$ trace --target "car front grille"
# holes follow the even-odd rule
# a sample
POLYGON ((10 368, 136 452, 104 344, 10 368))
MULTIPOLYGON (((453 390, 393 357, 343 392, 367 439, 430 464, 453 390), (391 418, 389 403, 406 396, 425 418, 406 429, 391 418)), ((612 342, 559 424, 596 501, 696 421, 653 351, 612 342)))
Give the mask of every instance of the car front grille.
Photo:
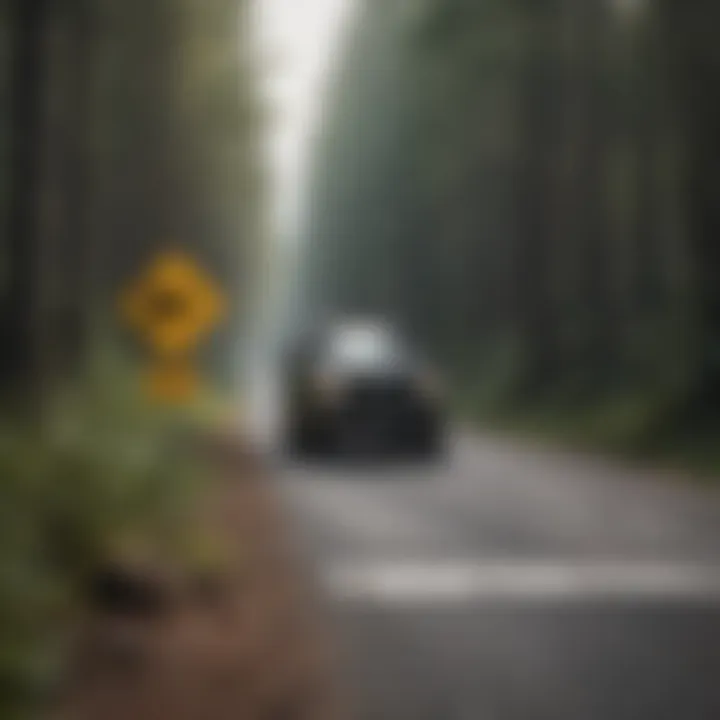
POLYGON ((411 408, 414 403, 414 393, 411 384, 406 381, 365 381, 353 383, 346 397, 347 406, 349 411, 359 413, 390 413, 395 414, 411 408))

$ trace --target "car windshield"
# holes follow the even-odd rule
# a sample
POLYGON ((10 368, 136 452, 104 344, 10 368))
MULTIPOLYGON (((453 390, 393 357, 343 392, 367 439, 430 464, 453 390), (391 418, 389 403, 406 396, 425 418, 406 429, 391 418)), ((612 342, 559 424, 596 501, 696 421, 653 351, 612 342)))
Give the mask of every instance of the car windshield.
POLYGON ((387 331, 374 327, 353 327, 338 330, 331 339, 330 354, 331 361, 345 366, 362 367, 373 367, 390 365, 401 361, 404 354, 399 342, 387 331))

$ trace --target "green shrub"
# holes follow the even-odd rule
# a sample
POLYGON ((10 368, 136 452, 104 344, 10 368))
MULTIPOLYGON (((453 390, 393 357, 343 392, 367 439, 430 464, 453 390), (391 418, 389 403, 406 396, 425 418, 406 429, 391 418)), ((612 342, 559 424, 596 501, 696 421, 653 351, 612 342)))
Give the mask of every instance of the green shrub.
POLYGON ((87 574, 134 537, 145 537, 156 543, 169 542, 191 503, 196 482, 202 473, 184 444, 177 441, 182 422, 141 402, 127 380, 116 377, 113 382, 95 384, 60 397, 35 425, 7 416, 0 420, 0 718, 21 717, 24 710, 40 699, 62 664, 66 627, 87 574))

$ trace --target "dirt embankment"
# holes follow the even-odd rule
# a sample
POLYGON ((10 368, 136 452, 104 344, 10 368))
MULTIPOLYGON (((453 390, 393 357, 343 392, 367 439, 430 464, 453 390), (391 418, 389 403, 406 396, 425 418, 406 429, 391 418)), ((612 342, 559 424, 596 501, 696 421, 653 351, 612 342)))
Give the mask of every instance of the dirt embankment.
POLYGON ((107 607, 90 612, 81 626, 71 676, 65 686, 55 718, 61 720, 332 720, 343 717, 331 672, 330 648, 309 587, 292 556, 284 528, 267 483, 267 471, 251 452, 240 449, 236 441, 215 442, 212 452, 220 481, 214 483, 197 515, 202 524, 227 552, 220 572, 189 578, 164 566, 145 570, 150 589, 141 587, 137 598, 110 576, 98 590, 107 607), (127 605, 122 611, 107 602, 109 596, 127 605))

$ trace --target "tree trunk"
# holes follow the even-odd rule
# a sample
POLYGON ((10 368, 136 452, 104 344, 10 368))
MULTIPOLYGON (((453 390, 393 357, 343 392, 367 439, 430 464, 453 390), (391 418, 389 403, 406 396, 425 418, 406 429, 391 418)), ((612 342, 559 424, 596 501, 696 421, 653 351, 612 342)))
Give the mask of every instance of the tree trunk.
POLYGON ((8 286, 3 308, 0 368, 5 389, 21 392, 30 388, 37 374, 36 325, 36 302, 38 295, 38 278, 39 230, 37 213, 39 184, 41 172, 43 100, 46 74, 45 55, 45 36, 48 0, 14 0, 12 4, 11 25, 11 144, 10 191, 7 234, 7 250, 8 286))
POLYGON ((617 335, 616 300, 612 288, 612 245, 610 238, 606 153, 608 149, 608 104, 605 90, 606 49, 610 18, 607 0, 585 0, 578 4, 577 16, 579 64, 580 68, 577 100, 579 109, 576 169, 576 204, 572 210, 576 217, 576 239, 579 265, 578 282, 579 353, 576 361, 585 377, 588 388, 601 386, 611 378, 617 363, 617 335))
POLYGON ((717 419, 720 402, 720 285, 718 278, 720 263, 720 207, 717 192, 717 159, 720 153, 720 92, 717 87, 720 76, 720 56, 713 35, 706 30, 718 13, 710 14, 708 4, 697 0, 665 0, 659 4, 659 17, 662 45, 668 54, 673 100, 678 109, 681 137, 685 152, 684 209, 687 214, 687 254, 690 266, 691 305, 688 320, 693 330, 691 341, 695 380, 689 403, 691 411, 699 418, 710 415, 717 419))
POLYGON ((523 369, 517 392, 530 396, 547 385, 556 362, 556 338, 553 315, 553 299, 550 284, 550 264, 553 260, 552 235, 552 175, 553 153, 556 149, 553 121, 553 106, 555 83, 553 52, 550 32, 553 19, 553 3, 543 0, 529 11, 529 29, 520 85, 520 146, 517 179, 516 239, 513 258, 514 320, 523 369))
POLYGON ((77 373, 87 342, 89 308, 92 308, 92 298, 88 297, 89 249, 89 219, 88 208, 90 204, 89 166, 90 102, 94 61, 92 34, 93 30, 93 11, 89 0, 74 0, 72 7, 69 67, 70 73, 68 159, 65 182, 67 209, 66 275, 67 301, 64 315, 61 360, 64 372, 77 373))

